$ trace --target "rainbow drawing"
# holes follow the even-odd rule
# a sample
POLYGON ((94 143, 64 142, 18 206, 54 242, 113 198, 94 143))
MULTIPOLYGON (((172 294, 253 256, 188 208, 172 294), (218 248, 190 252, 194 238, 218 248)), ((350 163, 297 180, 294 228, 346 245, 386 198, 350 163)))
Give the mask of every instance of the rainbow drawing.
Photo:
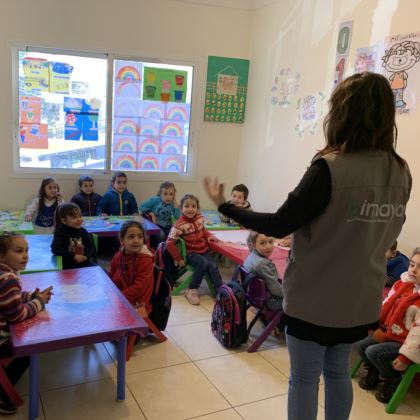
POLYGON ((183 127, 181 127, 178 123, 172 122, 168 122, 164 124, 163 124, 161 128, 161 135, 170 136, 182 137, 183 135, 183 127))
POLYGON ((139 128, 136 122, 132 120, 128 119, 123 119, 123 120, 119 122, 117 126, 116 133, 121 134, 126 134, 137 135, 139 131, 139 128))
POLYGON ((129 65, 120 68, 117 74, 117 79, 124 80, 139 81, 141 80, 141 76, 138 70, 138 69, 133 66, 129 65))
POLYGON ((131 99, 127 99, 117 98, 115 99, 114 110, 115 108, 114 114, 115 116, 134 117, 139 117, 140 115, 140 107, 142 102, 131 99))
POLYGON ((170 105, 168 103, 166 110, 165 119, 179 121, 188 121, 189 117, 189 105, 178 105, 180 104, 170 105))
POLYGON ((135 137, 133 138, 116 136, 114 139, 113 144, 113 150, 115 151, 136 152, 137 145, 137 141, 135 137))
POLYGON ((163 119, 165 114, 164 109, 164 105, 160 104, 159 102, 153 101, 147 101, 143 102, 143 117, 147 118, 156 119, 163 119))
POLYGON ((182 144, 174 140, 166 140, 162 142, 161 151, 161 153, 170 154, 182 154, 182 144))
POLYGON ((171 156, 170 156, 163 161, 162 165, 162 169, 163 171, 172 172, 184 172, 184 159, 179 157, 171 156))
POLYGON ((136 155, 124 154, 119 154, 119 156, 115 156, 113 164, 113 169, 121 168, 122 169, 136 169, 137 163, 135 158, 134 156, 136 155))
POLYGON ((144 170, 155 171, 159 170, 159 161, 156 157, 152 156, 144 156, 139 160, 138 167, 136 167, 140 170, 144 170))
POLYGON ((158 140, 151 139, 149 138, 145 138, 145 139, 140 141, 139 144, 138 148, 138 152, 147 153, 158 153, 159 151, 159 145, 158 140))
POLYGON ((137 82, 127 81, 116 81, 115 86, 115 97, 122 97, 141 98, 141 83, 137 82))
POLYGON ((158 125, 151 123, 143 123, 143 120, 140 127, 140 135, 151 137, 155 137, 159 135, 159 129, 158 125))

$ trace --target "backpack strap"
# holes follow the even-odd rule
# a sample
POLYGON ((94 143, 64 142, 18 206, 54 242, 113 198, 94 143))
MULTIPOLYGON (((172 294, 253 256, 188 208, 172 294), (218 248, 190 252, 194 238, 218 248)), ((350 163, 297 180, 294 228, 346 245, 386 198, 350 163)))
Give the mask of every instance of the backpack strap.
POLYGON ((235 320, 235 324, 240 324, 241 322, 241 316, 238 302, 235 295, 230 287, 226 285, 222 285, 221 288, 222 289, 226 291, 226 292, 230 297, 234 305, 234 309, 235 315, 234 313, 235 320))

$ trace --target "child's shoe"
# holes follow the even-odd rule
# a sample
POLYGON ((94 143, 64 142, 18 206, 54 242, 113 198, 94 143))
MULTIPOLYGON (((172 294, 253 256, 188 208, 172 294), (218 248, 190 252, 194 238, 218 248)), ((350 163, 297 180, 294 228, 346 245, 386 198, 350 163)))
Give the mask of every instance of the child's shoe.
POLYGON ((17 411, 17 407, 13 404, 10 402, 6 402, 2 400, 0 400, 0 414, 6 414, 4 415, 15 414, 17 411))
POLYGON ((371 366, 367 366, 367 374, 359 380, 359 384, 360 388, 367 390, 371 390, 375 388, 381 381, 378 370, 375 367, 371 366))
POLYGON ((199 296, 198 291, 197 289, 187 289, 185 293, 185 296, 189 303, 193 305, 200 305, 200 300, 199 296))
POLYGON ((375 393, 375 396, 377 400, 383 403, 388 403, 391 399, 400 382, 401 382, 401 376, 394 378, 387 378, 385 379, 383 387, 375 393))

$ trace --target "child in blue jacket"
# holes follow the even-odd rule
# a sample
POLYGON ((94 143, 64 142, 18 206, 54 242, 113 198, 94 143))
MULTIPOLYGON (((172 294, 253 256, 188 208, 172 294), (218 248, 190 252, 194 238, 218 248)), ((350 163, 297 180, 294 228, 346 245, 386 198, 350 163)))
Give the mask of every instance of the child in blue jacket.
POLYGON ((397 250, 397 240, 386 253, 387 269, 385 285, 387 287, 392 287, 395 282, 400 279, 401 274, 407 271, 409 265, 409 261, 408 257, 397 250))
POLYGON ((102 197, 97 205, 96 210, 96 215, 113 215, 118 216, 138 214, 138 209, 136 200, 133 194, 127 190, 127 175, 121 171, 113 175, 109 189, 102 197))

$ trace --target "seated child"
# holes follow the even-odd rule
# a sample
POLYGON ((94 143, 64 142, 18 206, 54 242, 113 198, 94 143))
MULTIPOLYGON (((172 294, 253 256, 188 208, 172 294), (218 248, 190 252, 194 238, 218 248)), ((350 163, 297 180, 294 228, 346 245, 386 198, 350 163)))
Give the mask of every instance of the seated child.
POLYGON ((222 283, 222 279, 217 266, 210 255, 208 245, 209 241, 218 240, 205 229, 204 222, 204 218, 199 212, 199 202, 198 198, 191 194, 185 194, 180 201, 182 215, 171 229, 166 243, 168 251, 174 259, 175 265, 180 267, 185 266, 186 262, 194 268, 194 272, 189 287, 186 291, 185 296, 189 303, 193 305, 199 305, 200 301, 198 289, 206 272, 208 273, 217 292, 222 283), (182 238, 185 242, 187 254, 187 261, 184 261, 176 245, 178 238, 182 238))
POLYGON ((171 182, 163 182, 159 188, 158 194, 148 199, 140 205, 140 211, 146 215, 151 217, 153 223, 157 224, 161 230, 160 234, 156 238, 156 245, 161 242, 166 240, 173 223, 175 221, 180 217, 181 213, 175 201, 176 191, 174 184, 171 182))
MULTIPOLYGON (((6 232, 0 235, 0 358, 12 358, 13 354, 12 344, 10 340, 9 325, 20 322, 33 317, 39 312, 43 310, 45 306, 50 300, 52 293, 52 286, 42 291, 38 289, 32 292, 22 291, 21 281, 18 272, 24 270, 28 262, 28 245, 24 236, 20 234, 11 232, 6 232)), ((17 357, 4 369, 13 386, 17 383, 29 365, 29 356, 24 357, 17 357)), ((0 414, 11 414, 16 413, 17 409, 15 405, 11 403, 5 391, 0 386, 0 414)))
POLYGON ((52 253, 58 256, 62 256, 63 262, 63 269, 68 269, 86 267, 96 265, 94 261, 96 252, 90 234, 82 227, 83 221, 80 209, 75 203, 63 203, 58 206, 55 215, 55 229, 53 241, 51 245, 52 253))
POLYGON ((136 307, 144 306, 148 314, 152 311, 152 306, 150 300, 152 295, 154 282, 154 253, 145 244, 145 233, 142 224, 136 221, 127 221, 122 226, 120 232, 120 237, 121 249, 114 256, 112 260, 109 272, 109 276, 131 304, 136 307))
POLYGON ((401 253, 397 249, 397 240, 386 253, 387 269, 385 285, 387 287, 391 287, 398 280, 399 280, 402 273, 407 271, 409 265, 409 261, 408 257, 401 253))
MULTIPOLYGON (((248 199, 249 191, 247 187, 243 184, 238 184, 233 187, 231 193, 231 198, 228 204, 233 204, 237 207, 240 207, 251 210, 251 206, 247 199, 248 199)), ((220 213, 220 220, 225 223, 238 224, 234 220, 220 213)))
POLYGON ((243 265, 246 270, 264 280, 269 296, 266 302, 267 309, 278 310, 282 308, 283 294, 282 286, 279 280, 279 276, 275 264, 269 259, 274 249, 274 239, 259 233, 251 231, 248 237, 247 242, 250 252, 243 265))
POLYGON ((51 234, 54 230, 54 213, 58 205, 63 201, 59 190, 59 186, 57 182, 54 178, 49 177, 43 179, 38 193, 38 197, 34 198, 31 204, 27 208, 25 212, 25 221, 32 221, 34 225, 34 234, 51 234))
POLYGON ((118 216, 138 214, 138 209, 136 200, 133 194, 127 190, 127 175, 121 171, 113 175, 109 189, 102 197, 98 203, 96 209, 96 215, 113 215, 118 216))
POLYGON ((403 273, 400 280, 395 283, 383 303, 380 317, 381 327, 366 338, 356 343, 355 346, 367 369, 367 375, 359 379, 359 386, 364 389, 373 389, 384 379, 384 384, 375 394, 377 400, 384 403, 388 403, 400 382, 402 372, 412 363, 420 363, 420 247, 414 250, 409 265, 408 272, 403 273))
POLYGON ((96 216, 96 207, 102 196, 93 191, 94 185, 94 181, 92 177, 88 176, 81 176, 78 181, 80 189, 80 193, 73 196, 70 201, 78 205, 80 209, 83 216, 96 216))

